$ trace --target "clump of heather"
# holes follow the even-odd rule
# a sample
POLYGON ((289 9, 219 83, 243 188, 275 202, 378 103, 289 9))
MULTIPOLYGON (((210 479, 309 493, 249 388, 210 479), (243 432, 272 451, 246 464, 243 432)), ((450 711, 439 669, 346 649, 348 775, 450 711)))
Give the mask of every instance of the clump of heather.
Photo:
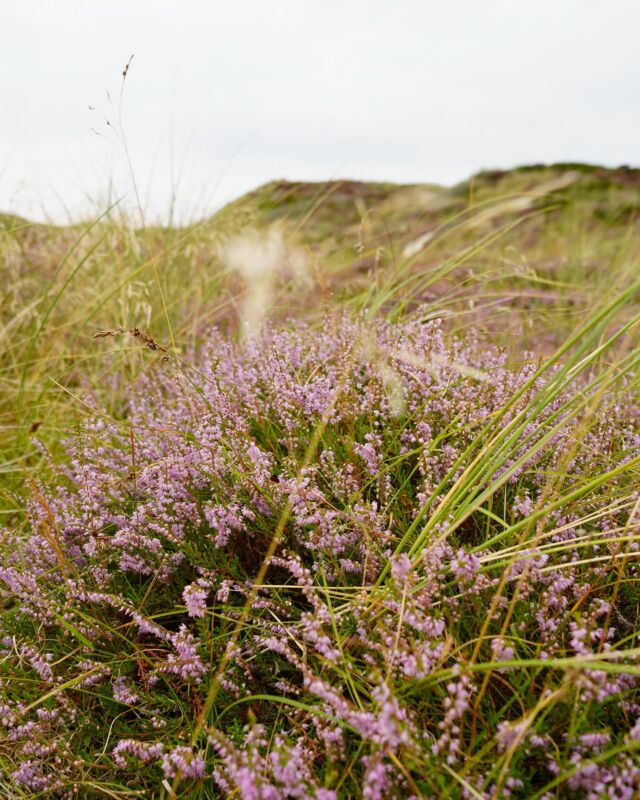
POLYGON ((5 530, 0 582, 15 605, 4 613, 0 674, 1 779, 14 793, 68 796, 173 791, 180 797, 304 798, 517 797, 633 798, 640 783, 640 662, 637 638, 640 412, 623 371, 597 373, 584 358, 574 367, 545 367, 532 356, 514 366, 503 353, 472 337, 449 341, 437 321, 390 323, 335 317, 318 328, 272 329, 238 346, 215 330, 191 364, 165 362, 132 389, 125 418, 113 421, 97 410, 67 445, 68 458, 55 485, 32 487, 29 532, 5 530))

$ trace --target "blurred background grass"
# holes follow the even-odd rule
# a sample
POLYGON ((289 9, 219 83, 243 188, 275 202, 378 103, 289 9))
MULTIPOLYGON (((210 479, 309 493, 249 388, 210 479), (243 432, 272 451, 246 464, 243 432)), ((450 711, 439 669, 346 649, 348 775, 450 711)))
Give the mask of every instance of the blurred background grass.
MULTIPOLYGON (((0 216, 0 509, 6 520, 19 512, 18 495, 26 477, 46 467, 37 442, 53 449, 69 432, 92 395, 110 413, 120 413, 131 382, 155 357, 138 340, 120 337, 93 340, 96 331, 139 328, 179 355, 197 346, 200 334, 213 324, 237 333, 244 301, 262 277, 230 267, 225 248, 240 235, 277 235, 276 266, 263 301, 268 318, 322 318, 328 307, 340 306, 398 317, 415 312, 447 317, 451 333, 473 327, 520 358, 524 350, 549 354, 597 304, 626 286, 638 273, 640 169, 610 169, 579 164, 559 164, 480 173, 461 184, 450 188, 427 184, 403 185, 341 181, 318 183, 272 182, 238 199, 210 218, 186 227, 141 227, 112 208, 91 222, 65 227, 37 224, 9 215, 0 216)), ((634 297, 618 322, 637 314, 640 298, 634 297)), ((631 332, 619 346, 637 348, 639 338, 631 332)))

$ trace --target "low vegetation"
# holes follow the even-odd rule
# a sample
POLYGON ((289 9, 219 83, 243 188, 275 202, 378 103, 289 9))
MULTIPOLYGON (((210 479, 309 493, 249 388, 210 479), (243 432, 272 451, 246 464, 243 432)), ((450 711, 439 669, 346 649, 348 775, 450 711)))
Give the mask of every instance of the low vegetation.
POLYGON ((0 787, 5 797, 310 798, 634 798, 640 785, 639 586, 640 473, 639 306, 636 211, 640 182, 636 171, 561 165, 482 174, 460 187, 272 183, 190 229, 135 229, 110 212, 89 226, 57 229, 5 218, 2 248, 6 288, 2 308, 2 546, 0 550, 0 787))

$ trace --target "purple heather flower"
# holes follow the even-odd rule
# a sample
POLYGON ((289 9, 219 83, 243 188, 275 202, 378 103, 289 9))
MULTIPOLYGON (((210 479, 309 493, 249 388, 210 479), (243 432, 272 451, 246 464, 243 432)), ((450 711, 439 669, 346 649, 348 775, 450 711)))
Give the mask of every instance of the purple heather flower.
POLYGON ((191 748, 184 746, 177 746, 170 751, 164 754, 162 761, 162 767, 166 777, 173 778, 179 770, 184 778, 197 780, 203 777, 205 768, 205 762, 203 757, 199 754, 194 755, 191 748))

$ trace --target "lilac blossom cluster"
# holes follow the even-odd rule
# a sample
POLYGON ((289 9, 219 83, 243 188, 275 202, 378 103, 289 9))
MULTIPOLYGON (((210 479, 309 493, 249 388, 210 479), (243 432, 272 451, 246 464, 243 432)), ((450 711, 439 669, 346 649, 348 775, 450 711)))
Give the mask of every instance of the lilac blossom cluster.
POLYGON ((215 330, 190 366, 163 363, 131 389, 126 416, 114 421, 98 410, 67 445, 68 458, 55 485, 37 487, 29 504, 30 531, 5 531, 0 583, 16 604, 4 617, 0 673, 0 735, 12 766, 3 777, 24 792, 71 796, 85 777, 150 790, 164 779, 187 788, 201 781, 216 795, 260 800, 415 797, 540 797, 632 798, 640 783, 640 694, 636 645, 638 488, 632 473, 640 448, 640 410, 624 386, 572 411, 589 387, 577 377, 539 406, 534 405, 557 373, 539 372, 535 358, 510 367, 507 355, 470 338, 448 342, 438 322, 387 323, 337 317, 316 328, 274 329, 239 346, 215 330), (465 468, 490 448, 495 434, 519 418, 525 419, 519 439, 475 487, 464 484, 465 468), (199 742, 187 744, 206 704, 209 684, 221 662, 225 670, 199 742), (269 551, 266 576, 257 590, 253 583, 269 551), (458 512, 493 487, 470 515, 458 512), (608 482, 590 480, 611 470, 620 467, 608 482), (431 517, 435 520, 427 538, 418 536, 431 517))

